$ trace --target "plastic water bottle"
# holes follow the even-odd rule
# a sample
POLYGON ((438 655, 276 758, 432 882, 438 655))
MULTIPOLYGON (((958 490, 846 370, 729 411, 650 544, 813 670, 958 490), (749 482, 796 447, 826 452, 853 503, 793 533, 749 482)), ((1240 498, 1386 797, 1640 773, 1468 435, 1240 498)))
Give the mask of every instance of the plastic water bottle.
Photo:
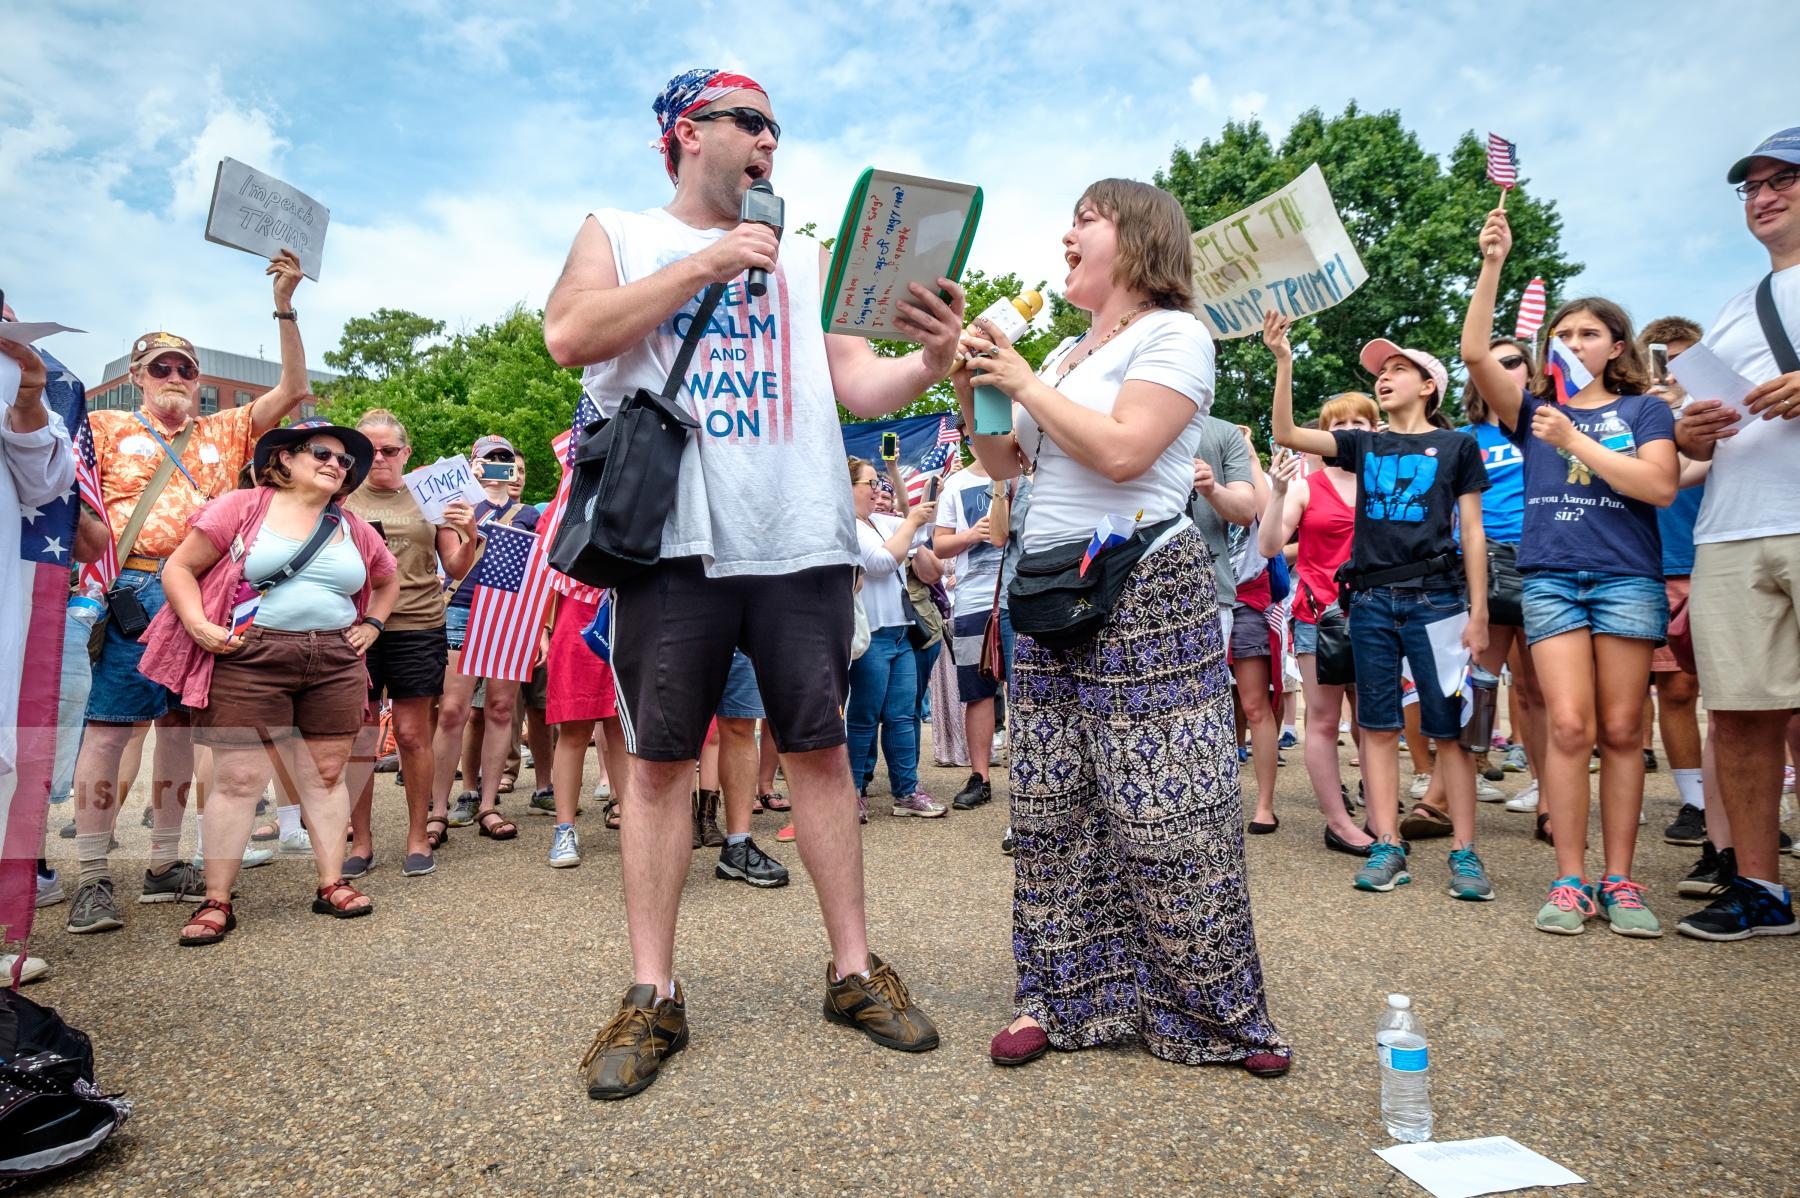
MULTIPOLYGON (((1026 290, 1015 299, 1001 298, 972 321, 971 327, 982 318, 989 321, 1014 344, 1029 332, 1030 323, 1044 307, 1043 295, 1034 290, 1026 290)), ((1012 400, 994 387, 976 386, 973 391, 974 432, 986 435, 1011 433, 1012 429, 1012 400)))
POLYGON ((1378 1027, 1377 1040, 1381 1074, 1381 1108, 1383 1120, 1390 1135, 1401 1142, 1420 1142, 1430 1140, 1432 1133, 1432 1115, 1429 1091, 1427 1042, 1411 1010, 1411 999, 1405 994, 1390 994, 1378 1027))

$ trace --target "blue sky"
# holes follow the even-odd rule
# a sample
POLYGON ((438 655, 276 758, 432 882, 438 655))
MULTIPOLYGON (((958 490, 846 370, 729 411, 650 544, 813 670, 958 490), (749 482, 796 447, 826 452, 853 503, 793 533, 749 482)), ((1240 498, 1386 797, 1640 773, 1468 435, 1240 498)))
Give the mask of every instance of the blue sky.
POLYGON ((1791 54, 1800 37, 1800 6, 1756 0, 1724 6, 1515 4, 1499 24, 1492 5, 1307 2, 1261 11, 1212 4, 906 4, 493 5, 450 0, 273 6, 7 1, 0 18, 0 284, 23 319, 56 319, 91 331, 46 343, 91 384, 136 333, 164 326, 220 349, 275 352, 268 290, 254 258, 201 239, 216 160, 227 154, 274 172, 318 198, 333 212, 321 281, 304 283, 296 300, 313 365, 335 344, 344 319, 384 306, 414 309, 461 329, 493 319, 517 302, 541 307, 583 214, 595 206, 646 207, 667 201, 648 104, 670 74, 693 65, 733 66, 765 83, 785 131, 774 180, 792 220, 835 224, 856 173, 869 165, 982 183, 988 200, 972 264, 1061 283, 1059 241, 1074 197, 1095 177, 1149 177, 1178 141, 1197 146, 1232 117, 1258 116, 1279 134, 1305 108, 1397 108, 1428 149, 1444 154, 1463 131, 1496 129, 1518 143, 1527 185, 1559 202, 1568 254, 1588 265, 1575 287, 1622 300, 1639 320, 1676 311, 1704 321, 1767 268, 1722 177, 1727 164, 1773 130, 1800 123, 1791 54))

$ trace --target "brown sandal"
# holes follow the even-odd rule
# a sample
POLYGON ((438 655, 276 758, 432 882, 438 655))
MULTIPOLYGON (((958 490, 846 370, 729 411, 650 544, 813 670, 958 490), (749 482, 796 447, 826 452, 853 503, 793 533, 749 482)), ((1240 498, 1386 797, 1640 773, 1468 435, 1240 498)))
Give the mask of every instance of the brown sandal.
POLYGON ((449 826, 446 816, 429 816, 426 822, 426 837, 429 848, 434 852, 441 848, 447 843, 449 826), (433 829, 432 824, 441 825, 437 830, 433 829))
POLYGON ((359 907, 352 907, 348 905, 367 896, 345 881, 340 880, 330 885, 318 888, 312 906, 313 913, 329 915, 339 919, 357 918, 372 913, 372 903, 359 907))
POLYGON ((197 926, 207 929, 207 933, 197 936, 179 935, 178 946, 190 947, 217 944, 238 925, 230 903, 207 899, 200 904, 193 916, 183 927, 197 926), (209 911, 223 912, 223 921, 216 924, 201 917, 209 911))
POLYGON ((515 838, 518 832, 517 825, 503 816, 495 808, 477 814, 478 835, 498 840, 509 840, 515 838), (485 821, 490 817, 496 819, 498 824, 489 824, 485 821))
POLYGON ((617 799, 608 799, 605 805, 603 813, 603 824, 607 829, 618 831, 621 825, 621 805, 617 799))

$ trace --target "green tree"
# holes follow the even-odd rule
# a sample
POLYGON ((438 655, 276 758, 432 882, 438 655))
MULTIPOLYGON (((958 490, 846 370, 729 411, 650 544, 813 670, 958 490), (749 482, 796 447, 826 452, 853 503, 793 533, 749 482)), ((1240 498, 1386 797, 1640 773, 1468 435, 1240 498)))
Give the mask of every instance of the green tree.
MULTIPOLYGON (((399 364, 377 379, 346 378, 327 387, 325 416, 349 425, 371 408, 389 408, 407 427, 414 449, 410 464, 415 468, 449 455, 467 455, 478 436, 493 433, 508 437, 527 462, 526 501, 548 500, 557 485, 561 472, 550 447, 552 439, 569 428, 580 391, 579 372, 556 365, 544 345, 542 313, 515 307, 500 320, 421 351, 409 363, 399 364)), ((382 320, 384 310, 368 320, 382 320)))
MULTIPOLYGON (((1195 230, 1225 218, 1285 185, 1317 161, 1369 276, 1359 290, 1335 307, 1298 321, 1291 335, 1295 350, 1295 404, 1298 417, 1309 420, 1331 394, 1371 386, 1355 357, 1364 342, 1382 336, 1434 353, 1455 372, 1461 321, 1479 266, 1476 235, 1486 214, 1499 200, 1499 190, 1485 180, 1485 144, 1467 131, 1450 151, 1447 166, 1423 148, 1395 111, 1368 114, 1353 102, 1336 118, 1311 109, 1299 118, 1277 149, 1257 120, 1228 123, 1217 140, 1207 139, 1195 150, 1179 145, 1154 181, 1180 199, 1195 230)), ((1516 245, 1502 276, 1500 311, 1511 315, 1528 280, 1541 275, 1554 298, 1582 267, 1562 256, 1561 220, 1552 201, 1536 198, 1522 185, 1506 198, 1516 245)), ((1215 414, 1266 431, 1273 379, 1273 362, 1255 335, 1221 343, 1215 414)), ((1459 412, 1459 390, 1453 386, 1448 411, 1459 412)))
POLYGON ((345 324, 338 349, 324 353, 325 364, 355 380, 381 380, 414 367, 428 351, 420 344, 442 335, 445 323, 405 310, 381 308, 369 316, 352 318, 345 324))

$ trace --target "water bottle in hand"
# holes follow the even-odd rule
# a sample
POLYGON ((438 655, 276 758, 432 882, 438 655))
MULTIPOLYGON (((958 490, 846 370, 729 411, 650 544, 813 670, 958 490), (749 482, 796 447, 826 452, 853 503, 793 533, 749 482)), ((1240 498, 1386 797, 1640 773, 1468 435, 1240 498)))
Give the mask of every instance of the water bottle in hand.
POLYGON ((1428 1053, 1427 1042, 1411 1010, 1410 997, 1402 994, 1390 994, 1378 1028, 1377 1039, 1381 1076, 1381 1108, 1383 1120, 1390 1135, 1401 1142, 1420 1142, 1430 1140, 1432 1133, 1432 1116, 1428 1080, 1428 1053))

